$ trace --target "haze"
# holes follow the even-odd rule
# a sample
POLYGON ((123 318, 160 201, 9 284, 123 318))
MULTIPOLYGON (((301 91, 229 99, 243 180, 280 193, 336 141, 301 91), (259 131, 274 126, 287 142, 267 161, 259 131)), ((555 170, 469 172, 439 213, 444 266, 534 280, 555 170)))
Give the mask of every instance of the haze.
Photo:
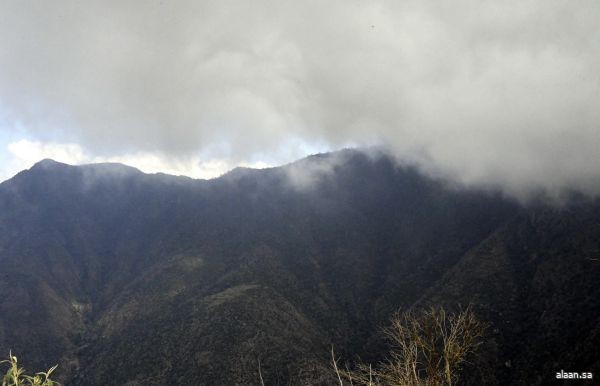
POLYGON ((593 196, 600 191, 600 110, 598 94, 600 89, 600 3, 593 1, 346 1, 315 2, 269 1, 126 1, 4 1, 0 2, 0 151, 3 180, 45 156, 69 163, 120 161, 148 171, 161 171, 198 177, 214 177, 237 165, 260 167, 288 162, 307 154, 349 146, 383 146, 401 162, 417 163, 423 171, 468 186, 494 187, 521 198, 542 190, 554 196, 574 189, 593 196))

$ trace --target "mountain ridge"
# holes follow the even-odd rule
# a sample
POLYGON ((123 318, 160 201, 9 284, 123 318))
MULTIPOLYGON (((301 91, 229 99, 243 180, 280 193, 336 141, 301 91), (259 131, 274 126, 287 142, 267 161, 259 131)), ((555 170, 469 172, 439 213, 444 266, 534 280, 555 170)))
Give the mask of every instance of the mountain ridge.
POLYGON ((449 189, 445 183, 423 175, 413 167, 400 166, 388 158, 351 150, 307 158, 280 168, 242 170, 207 181, 145 173, 119 168, 116 173, 97 173, 91 168, 45 162, 0 185, 0 260, 5 274, 0 275, 0 350, 28 353, 30 363, 44 367, 59 362, 66 385, 102 385, 112 379, 119 384, 201 384, 258 384, 257 361, 261 362, 266 383, 333 384, 327 360, 332 345, 348 361, 360 356, 376 362, 386 349, 378 330, 395 310, 439 304, 451 309, 470 303, 491 327, 485 352, 467 384, 476 384, 539 383, 553 376, 552 354, 568 364, 599 368, 590 344, 595 341, 594 317, 577 314, 576 298, 593 311, 599 308, 600 293, 591 285, 599 270, 592 259, 600 249, 600 206, 594 199, 561 207, 542 205, 526 207, 495 192, 449 189), (590 331, 586 338, 567 332, 569 345, 586 348, 580 355, 559 341, 556 329, 569 327, 590 331), (570 284, 562 275, 577 278, 578 285, 565 292, 560 286, 570 284), (572 319, 560 312, 560 304, 574 312, 572 319))

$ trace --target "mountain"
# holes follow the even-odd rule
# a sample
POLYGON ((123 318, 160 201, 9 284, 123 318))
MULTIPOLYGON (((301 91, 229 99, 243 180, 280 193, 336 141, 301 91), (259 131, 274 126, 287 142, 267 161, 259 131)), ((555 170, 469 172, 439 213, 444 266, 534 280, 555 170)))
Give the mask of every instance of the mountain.
POLYGON ((0 185, 0 352, 20 352, 26 368, 45 368, 57 363, 65 385, 259 385, 259 366, 266 384, 322 385, 335 384, 328 364, 331 347, 346 360, 379 360, 387 348, 380 331, 395 309, 439 305, 452 309, 469 304, 490 325, 480 356, 462 381, 466 384, 547 384, 559 370, 600 372, 600 288, 600 202, 581 198, 559 206, 541 203, 522 205, 496 192, 461 189, 423 175, 411 166, 399 166, 384 155, 369 155, 353 149, 310 157, 285 166, 259 170, 238 168, 212 181, 157 174, 150 175, 120 164, 68 165, 46 159, 0 185))

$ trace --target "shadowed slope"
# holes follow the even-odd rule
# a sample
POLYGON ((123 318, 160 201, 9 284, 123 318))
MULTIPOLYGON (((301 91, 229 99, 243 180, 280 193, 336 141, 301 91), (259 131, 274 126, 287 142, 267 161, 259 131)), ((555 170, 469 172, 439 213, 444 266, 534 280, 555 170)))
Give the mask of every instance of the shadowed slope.
MULTIPOLYGON (((550 361, 525 347, 545 340, 549 353, 563 351, 565 358, 579 358, 561 342, 555 329, 562 328, 558 303, 584 301, 596 308, 598 297, 579 297, 593 280, 592 262, 565 263, 591 254, 597 247, 595 224, 600 217, 593 203, 584 203, 576 210, 525 209, 492 193, 450 189, 408 167, 398 167, 384 156, 370 157, 354 150, 310 157, 284 167, 261 170, 239 169, 211 181, 148 174, 117 164, 70 166, 46 160, 0 185, 0 350, 26 353, 26 359, 40 368, 60 361, 62 375, 72 384, 168 384, 256 384, 258 359, 268 385, 293 379, 299 384, 328 384, 327 358, 331 343, 342 356, 376 358, 384 350, 376 336, 379 328, 396 308, 432 302, 450 305, 472 302, 499 329, 493 341, 499 349, 490 353, 491 378, 506 380, 528 374, 504 372, 504 362, 511 358, 527 366, 550 361), (562 289, 567 277, 578 277, 578 286, 562 289), (532 314, 539 325, 527 325, 532 314), (516 346, 520 353, 509 354, 516 346)), ((593 321, 583 314, 572 319, 572 325, 590 329, 593 321)), ((572 336, 573 347, 584 345, 583 336, 572 336)))

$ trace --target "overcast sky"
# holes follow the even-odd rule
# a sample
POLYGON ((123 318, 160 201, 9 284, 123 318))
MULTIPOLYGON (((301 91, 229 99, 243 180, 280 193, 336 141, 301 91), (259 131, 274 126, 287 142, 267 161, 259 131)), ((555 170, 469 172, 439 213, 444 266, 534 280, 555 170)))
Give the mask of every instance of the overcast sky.
POLYGON ((554 192, 572 188, 593 194, 600 190, 600 8, 598 0, 562 1, 547 0, 359 1, 48 1, 0 0, 0 179, 4 179, 45 156, 72 163, 122 161, 150 172, 159 171, 202 177, 215 176, 236 165, 264 166, 284 163, 311 153, 348 146, 387 145, 400 161, 418 163, 425 171, 471 185, 500 186, 508 192, 521 195, 541 188, 554 192))

